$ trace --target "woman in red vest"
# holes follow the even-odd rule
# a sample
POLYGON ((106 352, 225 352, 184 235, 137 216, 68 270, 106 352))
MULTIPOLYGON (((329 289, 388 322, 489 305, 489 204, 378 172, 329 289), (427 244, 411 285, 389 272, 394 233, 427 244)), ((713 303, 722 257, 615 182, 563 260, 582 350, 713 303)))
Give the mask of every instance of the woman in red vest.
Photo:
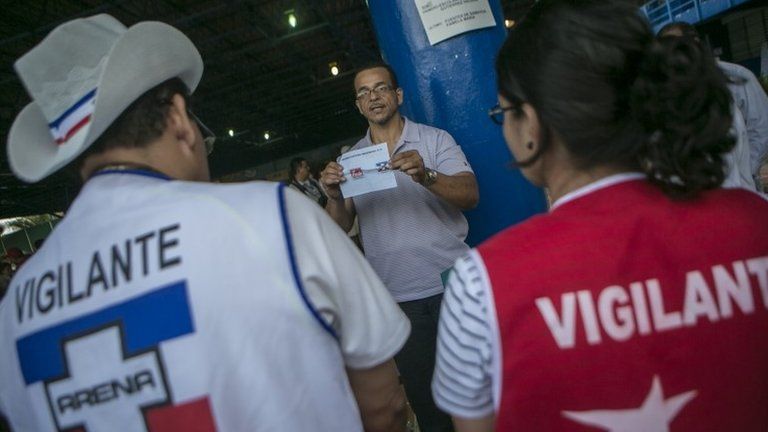
POLYGON ((685 39, 657 41, 633 2, 614 0, 540 0, 511 32, 497 59, 499 105, 489 113, 503 128, 504 137, 526 179, 549 190, 554 204, 549 212, 501 232, 457 262, 448 282, 441 317, 433 390, 437 404, 452 415, 458 431, 768 431, 768 201, 744 189, 720 189, 724 176, 723 155, 732 149, 730 99, 724 76, 694 42, 685 39))

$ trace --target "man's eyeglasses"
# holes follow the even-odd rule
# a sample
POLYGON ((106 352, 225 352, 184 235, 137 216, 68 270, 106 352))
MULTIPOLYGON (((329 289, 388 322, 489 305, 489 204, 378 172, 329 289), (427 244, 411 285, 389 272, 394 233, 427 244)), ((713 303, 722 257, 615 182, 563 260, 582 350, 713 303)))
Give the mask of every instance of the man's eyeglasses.
POLYGON ((216 136, 191 110, 187 109, 188 114, 197 124, 203 137, 203 142, 208 156, 211 154, 214 148, 214 144, 216 140, 216 136))
POLYGON ((490 118, 495 124, 499 125, 503 125, 504 121, 504 112, 507 111, 513 110, 516 108, 511 106, 509 107, 501 107, 500 104, 496 104, 493 108, 489 109, 488 114, 490 118))
POLYGON ((359 90, 356 94, 356 99, 360 100, 361 99, 366 99, 370 97, 372 93, 376 93, 377 96, 387 93, 393 90, 392 86, 385 84, 381 84, 371 89, 364 88, 359 90))

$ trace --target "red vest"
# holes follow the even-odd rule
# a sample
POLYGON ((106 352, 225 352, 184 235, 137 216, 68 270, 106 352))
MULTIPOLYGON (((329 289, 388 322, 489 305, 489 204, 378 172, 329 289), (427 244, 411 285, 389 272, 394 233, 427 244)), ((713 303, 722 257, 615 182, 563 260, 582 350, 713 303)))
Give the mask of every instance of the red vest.
POLYGON ((743 190, 715 190, 694 201, 673 202, 644 180, 633 180, 605 187, 557 207, 553 212, 504 231, 478 248, 492 284, 501 342, 501 398, 497 418, 498 431, 758 431, 768 431, 768 201, 743 190))

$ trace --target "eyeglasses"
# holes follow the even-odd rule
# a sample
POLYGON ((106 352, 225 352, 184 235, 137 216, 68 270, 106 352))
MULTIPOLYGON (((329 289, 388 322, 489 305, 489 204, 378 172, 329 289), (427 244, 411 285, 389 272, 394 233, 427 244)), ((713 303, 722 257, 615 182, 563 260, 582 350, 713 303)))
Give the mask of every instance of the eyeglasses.
POLYGON ((501 107, 500 104, 496 104, 493 108, 489 109, 488 114, 490 118, 495 124, 499 125, 503 125, 504 121, 504 112, 507 111, 513 110, 516 108, 512 106, 508 107, 501 107))
POLYGON ((208 156, 211 154, 214 148, 214 144, 216 140, 216 136, 191 110, 187 109, 188 114, 197 124, 203 137, 203 142, 208 156))
POLYGON ((361 99, 365 99, 370 97, 372 92, 378 96, 389 92, 393 90, 392 86, 385 84, 381 84, 371 89, 364 88, 359 90, 356 94, 356 99, 360 100, 361 99))

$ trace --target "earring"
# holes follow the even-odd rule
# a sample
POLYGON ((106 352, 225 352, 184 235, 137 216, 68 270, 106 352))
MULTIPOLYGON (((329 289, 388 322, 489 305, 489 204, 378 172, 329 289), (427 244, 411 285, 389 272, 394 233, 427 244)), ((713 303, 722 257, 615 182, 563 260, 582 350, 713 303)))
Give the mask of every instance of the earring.
POLYGON ((529 150, 533 150, 534 146, 534 143, 531 141, 526 144, 526 146, 529 150))

